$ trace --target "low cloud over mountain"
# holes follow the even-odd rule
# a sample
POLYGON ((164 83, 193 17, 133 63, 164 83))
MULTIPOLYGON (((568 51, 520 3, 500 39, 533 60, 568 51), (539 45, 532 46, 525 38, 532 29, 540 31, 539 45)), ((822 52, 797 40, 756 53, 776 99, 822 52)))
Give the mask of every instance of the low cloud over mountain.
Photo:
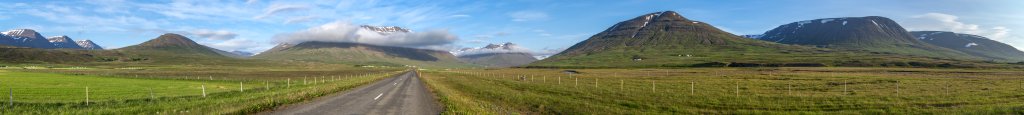
POLYGON ((274 37, 274 42, 295 44, 312 41, 327 42, 337 42, 360 43, 387 46, 391 46, 417 48, 425 48, 434 49, 451 44, 459 38, 445 30, 430 30, 422 32, 398 32, 376 31, 372 30, 347 22, 338 21, 307 29, 302 31, 291 33, 279 34, 274 37))

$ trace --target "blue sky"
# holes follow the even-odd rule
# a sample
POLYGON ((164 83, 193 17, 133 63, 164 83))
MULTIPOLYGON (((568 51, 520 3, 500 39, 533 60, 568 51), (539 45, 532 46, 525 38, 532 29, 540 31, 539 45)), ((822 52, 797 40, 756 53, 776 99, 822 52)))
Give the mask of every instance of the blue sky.
POLYGON ((5 4, 0 6, 0 29, 34 29, 46 36, 67 35, 76 40, 90 39, 107 48, 117 48, 140 43, 165 33, 177 33, 186 35, 202 44, 225 50, 237 50, 253 52, 261 52, 292 36, 320 28, 335 27, 339 25, 368 25, 401 26, 419 32, 434 32, 438 35, 450 35, 452 39, 406 40, 385 40, 379 44, 388 44, 392 42, 430 42, 429 46, 408 46, 413 47, 449 50, 468 47, 481 47, 489 43, 512 42, 524 47, 539 55, 553 54, 607 28, 616 23, 647 13, 669 10, 673 10, 690 19, 705 22, 735 34, 759 34, 785 23, 821 18, 875 16, 884 16, 895 20, 910 30, 938 30, 977 34, 1024 49, 1024 35, 1020 31, 1024 29, 1024 1, 1016 0, 788 0, 562 0, 468 0, 461 1, 415 0, 376 1, 372 0, 289 0, 285 1, 265 0, 166 0, 149 1, 96 0, 0 0, 5 4))

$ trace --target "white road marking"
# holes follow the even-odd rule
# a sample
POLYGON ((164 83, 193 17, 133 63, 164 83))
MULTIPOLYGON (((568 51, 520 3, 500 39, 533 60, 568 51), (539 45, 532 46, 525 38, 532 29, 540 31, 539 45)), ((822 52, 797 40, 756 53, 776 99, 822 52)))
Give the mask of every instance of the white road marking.
POLYGON ((373 99, 376 100, 377 100, 384 94, 382 93, 380 94, 373 99))

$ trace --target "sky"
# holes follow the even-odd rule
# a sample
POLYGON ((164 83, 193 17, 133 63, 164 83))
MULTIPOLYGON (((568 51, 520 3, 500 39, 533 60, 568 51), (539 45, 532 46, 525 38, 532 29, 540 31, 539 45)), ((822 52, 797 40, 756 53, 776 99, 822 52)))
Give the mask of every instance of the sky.
POLYGON ((787 23, 823 18, 875 16, 887 17, 895 20, 910 31, 926 30, 949 31, 980 35, 1024 50, 1024 6, 1024 1, 1016 0, 768 0, 388 0, 169 0, 139 1, 115 0, 0 0, 0 30, 33 29, 46 36, 66 35, 76 40, 91 40, 108 49, 118 48, 141 43, 165 33, 175 33, 185 35, 202 44, 228 51, 244 51, 258 53, 281 43, 312 41, 364 42, 373 44, 453 51, 459 49, 511 42, 534 55, 552 55, 606 29, 616 23, 649 13, 669 10, 678 12, 688 19, 705 22, 737 35, 758 34, 787 23), (414 30, 409 34, 375 36, 358 29, 358 25, 397 26, 414 30))

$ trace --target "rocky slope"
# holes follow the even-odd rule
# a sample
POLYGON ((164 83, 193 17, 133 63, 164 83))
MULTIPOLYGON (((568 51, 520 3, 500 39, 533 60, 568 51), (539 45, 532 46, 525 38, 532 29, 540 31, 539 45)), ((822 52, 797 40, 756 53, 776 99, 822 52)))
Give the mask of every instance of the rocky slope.
POLYGON ((82 47, 72 39, 70 37, 66 36, 55 36, 47 39, 55 48, 68 49, 85 49, 82 47))
POLYGON ((786 44, 794 44, 837 49, 858 50, 863 50, 877 52, 884 52, 913 55, 937 57, 950 57, 962 59, 974 59, 974 57, 958 51, 932 45, 916 39, 901 26, 894 21, 888 18, 876 16, 868 16, 865 17, 828 18, 802 21, 782 25, 763 34, 759 39, 761 40, 786 44))
POLYGON ((990 60, 1001 61, 1009 61, 1013 62, 1020 61, 1024 61, 1024 52, 1023 52, 1012 46, 977 35, 965 34, 943 31, 912 31, 910 33, 920 40, 930 44, 963 52, 975 56, 986 58, 990 60))

